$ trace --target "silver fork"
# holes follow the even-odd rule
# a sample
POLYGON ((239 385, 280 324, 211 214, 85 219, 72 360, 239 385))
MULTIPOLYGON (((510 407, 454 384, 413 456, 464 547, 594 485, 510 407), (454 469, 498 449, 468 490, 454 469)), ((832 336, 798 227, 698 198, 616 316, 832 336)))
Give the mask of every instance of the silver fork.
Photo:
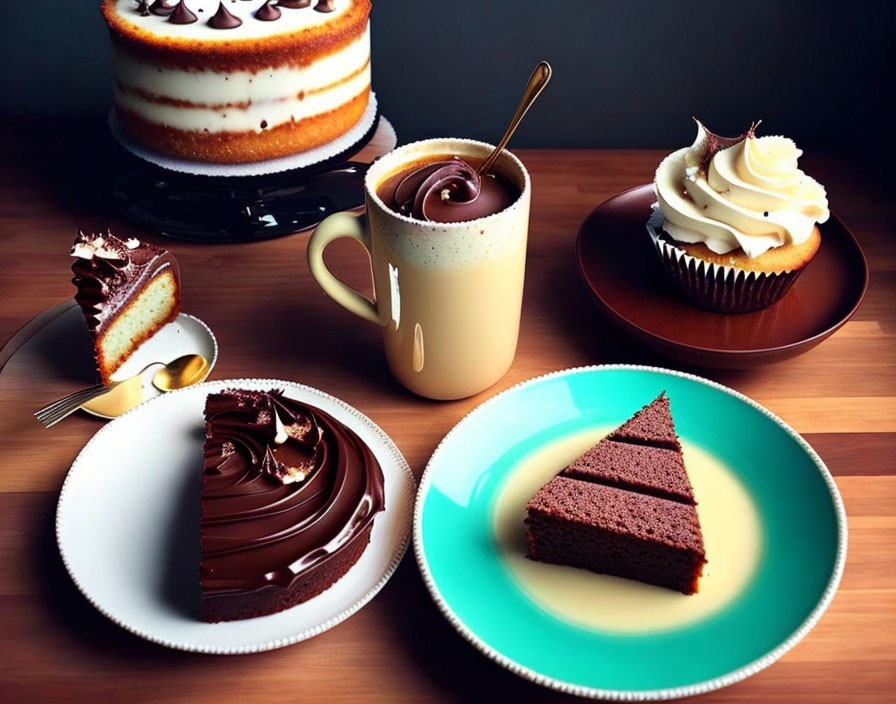
POLYGON ((117 382, 107 386, 97 385, 74 392, 35 412, 35 417, 47 428, 51 427, 74 412, 84 404, 93 399, 115 388, 121 382, 117 382))

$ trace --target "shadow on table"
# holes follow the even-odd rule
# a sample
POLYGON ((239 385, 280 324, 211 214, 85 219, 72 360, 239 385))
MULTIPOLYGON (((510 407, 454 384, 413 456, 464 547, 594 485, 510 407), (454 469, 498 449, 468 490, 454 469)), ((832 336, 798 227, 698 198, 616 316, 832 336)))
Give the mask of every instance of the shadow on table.
POLYGON ((467 702, 482 701, 494 702, 515 701, 530 701, 537 697, 540 702, 570 702, 582 700, 572 696, 548 690, 515 675, 478 652, 456 632, 438 610, 426 590, 412 556, 409 552, 385 589, 393 594, 384 595, 380 600, 384 609, 388 610, 388 621, 394 635, 402 640, 405 650, 419 672, 425 674, 435 690, 445 693, 450 700, 467 702))
POLYGON ((576 269, 574 261, 570 261, 569 267, 558 267, 552 271, 549 287, 558 294, 552 297, 555 314, 566 335, 567 343, 578 347, 592 364, 627 364, 653 366, 681 371, 710 379, 735 388, 745 379, 755 374, 755 370, 745 369, 719 369, 689 364, 658 353, 622 330, 597 308, 576 269))
POLYGON ((72 306, 64 313, 49 323, 29 341, 39 369, 46 370, 47 383, 57 382, 75 384, 76 388, 88 387, 98 382, 93 345, 82 313, 79 308, 72 306))
POLYGON ((303 382, 308 379, 338 379, 340 387, 353 389, 353 393, 372 392, 386 396, 382 401, 405 403, 412 400, 423 400, 404 389, 390 373, 385 357, 380 331, 373 325, 355 317, 332 304, 337 309, 332 315, 321 316, 311 307, 285 302, 275 311, 268 306, 249 315, 251 319, 244 322, 245 327, 260 327, 256 341, 265 351, 263 356, 271 360, 288 360, 289 367, 285 378, 303 382))
POLYGON ((669 366, 670 362, 656 355, 619 330, 595 305, 579 274, 573 256, 563 257, 563 264, 551 269, 544 287, 552 292, 549 301, 555 319, 565 335, 566 343, 574 347, 593 364, 637 364, 669 366))
MULTIPOLYGON (((162 571, 158 589, 159 599, 187 619, 202 619, 200 591, 198 581, 200 558, 200 546, 196 530, 200 523, 203 462, 201 456, 196 456, 194 466, 184 468, 177 494, 176 506, 171 514, 174 518, 167 527, 166 545, 164 553, 168 558, 162 571)), ((197 428, 192 440, 198 448, 206 438, 204 425, 197 428)))

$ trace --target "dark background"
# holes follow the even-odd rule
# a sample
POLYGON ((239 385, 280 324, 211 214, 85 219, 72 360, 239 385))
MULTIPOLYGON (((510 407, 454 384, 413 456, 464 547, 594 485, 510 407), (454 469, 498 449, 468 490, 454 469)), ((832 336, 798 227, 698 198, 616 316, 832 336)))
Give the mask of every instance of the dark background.
MULTIPOLYGON (((764 120, 759 134, 786 134, 804 148, 831 148, 862 156, 888 149, 885 108, 894 85, 889 64, 894 11, 892 2, 692 2, 565 0, 373 0, 373 85, 384 113, 396 127, 402 142, 433 136, 467 136, 496 142, 514 109, 528 74, 540 58, 552 62, 555 79, 512 143, 518 147, 674 147, 689 144, 695 131, 690 117, 695 114, 718 133, 740 134, 754 118, 764 120)), ((105 114, 111 103, 106 34, 97 0, 0 0, 0 44, 4 69, 0 73, 1 114, 105 114)))

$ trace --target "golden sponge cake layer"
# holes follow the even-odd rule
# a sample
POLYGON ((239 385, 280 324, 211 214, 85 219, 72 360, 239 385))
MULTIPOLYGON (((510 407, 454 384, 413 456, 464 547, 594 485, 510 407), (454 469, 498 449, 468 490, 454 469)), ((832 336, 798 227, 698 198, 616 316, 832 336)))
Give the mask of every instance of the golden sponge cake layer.
POLYGON ((165 325, 176 318, 179 308, 179 293, 178 282, 174 274, 169 270, 154 278, 146 287, 117 317, 108 328, 96 341, 97 360, 101 375, 105 383, 109 382, 112 375, 133 353, 142 343, 150 338, 165 325))

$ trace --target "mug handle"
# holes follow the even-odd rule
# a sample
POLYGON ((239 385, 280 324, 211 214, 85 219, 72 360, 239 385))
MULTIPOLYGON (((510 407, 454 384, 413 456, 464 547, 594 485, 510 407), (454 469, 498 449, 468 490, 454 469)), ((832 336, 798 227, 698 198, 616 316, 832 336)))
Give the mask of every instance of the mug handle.
POLYGON ((337 239, 345 237, 358 241, 365 249, 370 257, 370 237, 367 229, 362 226, 360 218, 348 213, 336 213, 325 218, 316 228, 309 241, 307 251, 307 260, 312 276, 328 296, 351 312, 381 327, 384 325, 375 303, 344 284, 331 273, 324 263, 323 253, 328 244, 337 239))

